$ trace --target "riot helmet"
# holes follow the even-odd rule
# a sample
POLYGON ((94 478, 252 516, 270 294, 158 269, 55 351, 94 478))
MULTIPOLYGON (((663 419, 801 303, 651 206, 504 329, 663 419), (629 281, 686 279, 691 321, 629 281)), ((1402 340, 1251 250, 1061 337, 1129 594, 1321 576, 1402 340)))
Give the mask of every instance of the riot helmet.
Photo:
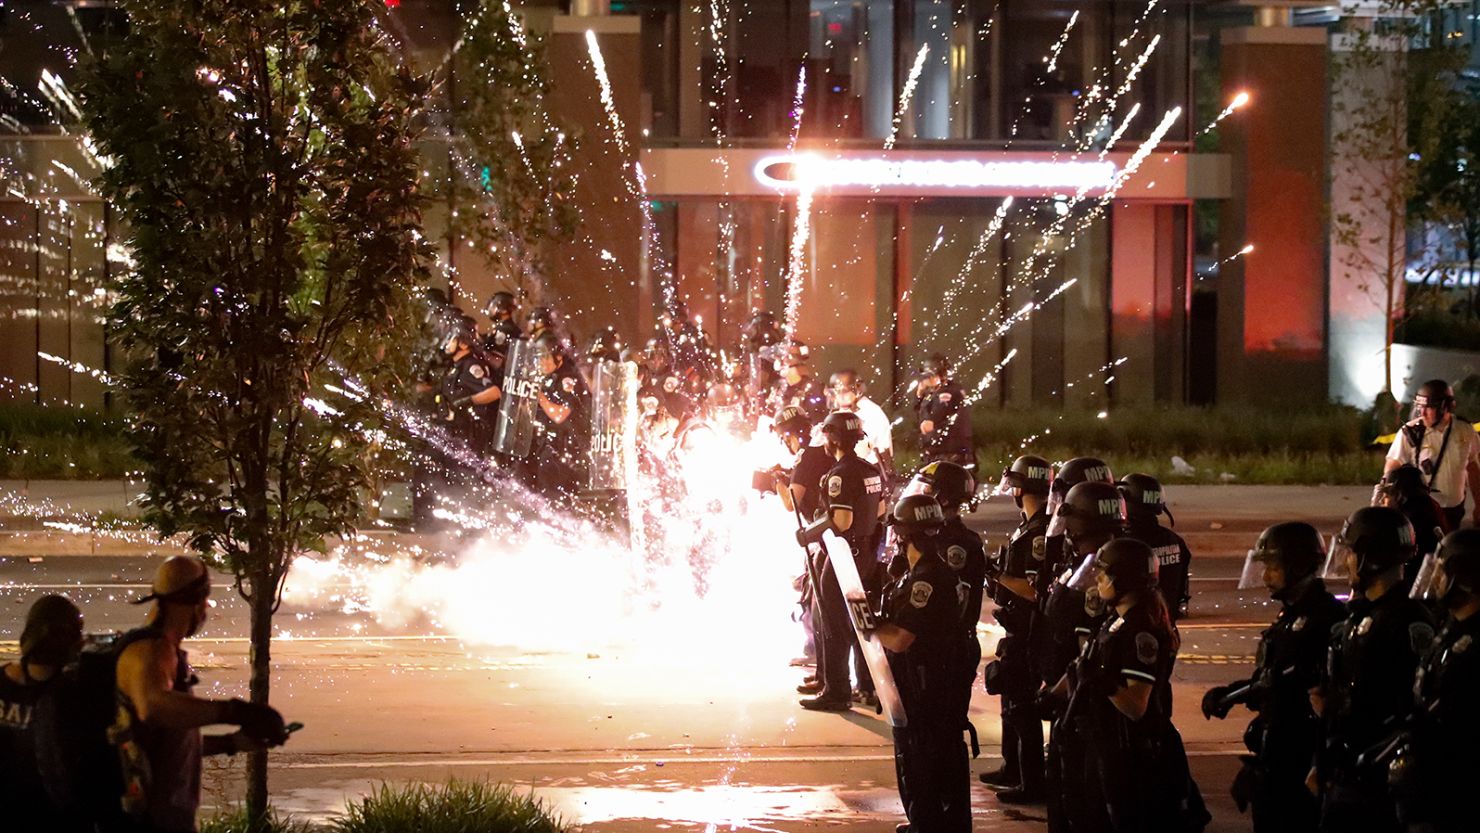
POLYGON ((587 357, 593 361, 620 361, 623 346, 622 340, 615 327, 607 326, 600 330, 593 336, 586 353, 587 357))
POLYGON ((1451 609, 1462 607, 1480 592, 1480 527, 1453 531, 1441 541, 1436 552, 1426 556, 1412 587, 1411 597, 1422 600, 1438 602, 1451 609))
POLYGON ((928 540, 937 535, 944 524, 944 513, 935 498, 928 495, 914 494, 901 497, 894 505, 886 521, 893 531, 901 547, 913 543, 917 549, 923 549, 928 540))
POLYGON ((566 355, 564 346, 552 332, 546 332, 531 340, 532 354, 538 362, 542 372, 547 375, 552 373, 564 363, 566 355))
POLYGON ((1142 473, 1131 473, 1116 483, 1125 499, 1128 519, 1133 522, 1139 521, 1155 523, 1155 517, 1164 513, 1174 525, 1174 520, 1165 501, 1165 493, 1159 481, 1153 476, 1142 473))
POLYGON ((1098 546, 1102 538, 1107 539, 1123 528, 1125 521, 1124 501, 1119 491, 1113 484, 1096 481, 1077 484, 1069 490, 1056 514, 1064 519, 1064 533, 1076 550, 1086 544, 1098 546))
POLYGON ((812 422, 806 411, 796 406, 787 406, 776 415, 771 429, 784 438, 793 438, 801 445, 805 445, 811 434, 812 422))
POLYGON ((1045 498, 1049 495, 1051 482, 1053 478, 1052 466, 1046 459, 1033 455, 1023 455, 1015 459, 1009 467, 1004 470, 997 491, 1019 498, 1023 493, 1045 498))
POLYGON ((552 310, 546 306, 536 306, 530 310, 527 316, 525 329, 533 336, 537 336, 546 331, 554 328, 554 316, 552 310))
POLYGON ((515 296, 510 292, 501 290, 493 293, 488 300, 485 310, 488 316, 496 321, 512 319, 516 311, 516 303, 515 296))
POLYGON ((1248 551, 1238 586, 1240 590, 1263 587, 1264 563, 1278 564, 1284 575, 1283 586, 1276 591, 1276 598, 1282 598, 1287 592, 1322 569, 1328 557, 1327 549, 1319 532, 1309 522, 1291 521, 1271 525, 1260 534, 1253 549, 1248 551))
POLYGON ((1453 411, 1456 401, 1452 387, 1443 379, 1432 379, 1422 384, 1414 396, 1410 419, 1422 419, 1426 425, 1433 427, 1439 423, 1445 415, 1453 411), (1432 409, 1432 419, 1424 414, 1426 409, 1432 409))
POLYGON ((944 354, 938 353, 933 353, 920 364, 920 371, 923 376, 930 377, 937 377, 943 381, 951 378, 953 370, 952 364, 944 354))
POLYGON ((864 435, 861 421, 857 415, 846 411, 839 411, 828 415, 823 421, 820 429, 823 436, 833 446, 851 452, 864 435))
POLYGON ((470 348, 477 342, 476 321, 468 315, 460 313, 447 319, 447 325, 443 333, 443 352, 448 355, 454 355, 464 348, 470 348))
POLYGON ((1390 507, 1371 506, 1359 508, 1349 517, 1336 537, 1322 578, 1347 577, 1353 589, 1364 590, 1374 579, 1399 568, 1415 554, 1416 542, 1413 527, 1401 511, 1390 507), (1349 560, 1355 562, 1355 570, 1348 564, 1349 560))
POLYGON ((1427 477, 1419 467, 1411 464, 1403 464, 1385 473, 1378 486, 1377 492, 1382 501, 1381 505, 1400 508, 1405 504, 1414 503, 1429 497, 1431 492, 1427 477))
POLYGON ((1047 511, 1050 518, 1050 524, 1046 534, 1050 537, 1062 536, 1065 532, 1065 519, 1059 515, 1058 510, 1067 494, 1073 486, 1086 482, 1101 482, 1107 484, 1114 484, 1114 478, 1109 466, 1101 459, 1093 457, 1074 457, 1062 464, 1051 481, 1047 511))
POLYGON ((924 466, 912 479, 905 492, 913 494, 926 494, 934 497, 943 508, 955 509, 971 501, 976 491, 976 485, 973 477, 965 467, 950 461, 935 461, 924 466))
POLYGON ((1069 585, 1072 589, 1090 592, 1095 588, 1097 575, 1104 574, 1113 586, 1114 596, 1104 602, 1116 603, 1127 594, 1146 591, 1157 586, 1158 568, 1156 558, 1150 547, 1143 542, 1132 538, 1117 538, 1109 541, 1100 546, 1096 552, 1086 557, 1070 580, 1069 585))

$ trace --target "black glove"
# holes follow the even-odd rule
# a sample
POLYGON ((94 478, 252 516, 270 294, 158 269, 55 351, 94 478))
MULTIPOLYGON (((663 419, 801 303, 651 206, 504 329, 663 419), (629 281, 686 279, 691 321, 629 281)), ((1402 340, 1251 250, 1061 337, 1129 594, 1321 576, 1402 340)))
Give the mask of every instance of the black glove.
POLYGON ((277 710, 265 704, 252 703, 239 699, 232 699, 226 702, 221 722, 226 724, 239 726, 244 734, 254 740, 270 745, 278 745, 286 741, 288 734, 283 718, 277 710))
POLYGON ((1040 720, 1055 720, 1061 713, 1066 703, 1051 688, 1043 687, 1037 694, 1034 701, 1034 710, 1040 720))
POLYGON ((1211 719, 1215 717, 1219 719, 1225 718, 1231 710, 1234 704, 1228 697, 1237 687, 1230 685, 1216 687, 1207 691, 1202 700, 1201 709, 1205 719, 1211 719))

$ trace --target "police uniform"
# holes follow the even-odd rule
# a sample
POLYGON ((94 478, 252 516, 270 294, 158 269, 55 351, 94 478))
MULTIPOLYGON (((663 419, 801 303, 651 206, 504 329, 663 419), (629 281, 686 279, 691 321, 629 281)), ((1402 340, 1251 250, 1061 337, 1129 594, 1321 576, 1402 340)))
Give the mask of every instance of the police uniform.
MULTIPOLYGON (((877 469, 849 451, 818 482, 818 494, 824 513, 846 508, 852 512, 851 527, 839 534, 853 552, 858 572, 866 590, 878 586, 878 563, 872 548, 878 526, 880 502, 882 498, 882 477, 877 469)), ((824 555, 819 575, 821 587, 818 593, 822 626, 819 632, 818 671, 825 698, 845 699, 851 696, 849 658, 856 648, 857 637, 852 628, 845 601, 829 558, 824 555)), ((857 665, 860 691, 873 692, 872 681, 866 665, 861 661, 857 665)))
POLYGON ((495 426, 496 405, 477 405, 467 400, 495 385, 492 369, 484 359, 470 352, 455 361, 442 374, 436 401, 437 408, 442 421, 454 438, 467 444, 474 454, 483 454, 492 440, 495 426))
POLYGON ((976 630, 980 620, 988 565, 982 538, 963 523, 957 514, 947 518, 937 537, 940 558, 956 575, 956 591, 961 605, 960 632, 963 645, 960 661, 962 687, 965 693, 962 698, 960 718, 964 726, 967 719, 966 709, 981 657, 981 649, 976 630))
POLYGON ((976 464, 971 423, 964 390, 955 380, 946 380, 921 398, 918 407, 918 417, 921 422, 929 421, 933 423, 933 432, 922 435, 922 457, 925 462, 947 460, 969 467, 976 464))
POLYGON ((1087 830, 1120 833, 1201 830, 1210 819, 1188 771, 1185 749, 1171 721, 1171 678, 1178 642, 1169 620, 1156 617, 1153 607, 1142 600, 1121 616, 1113 614, 1104 620, 1095 638, 1087 644, 1075 670, 1077 683, 1065 718, 1086 742, 1085 794, 1080 809, 1087 830), (1109 698, 1131 682, 1151 685, 1147 709, 1140 719, 1132 720, 1121 712, 1109 698))
POLYGON ((51 687, 51 683, 34 682, 28 685, 15 682, 0 668, 0 774, 0 805, 8 823, 20 830, 50 830, 61 820, 47 797, 36 755, 34 725, 38 707, 51 687))
POLYGON ((506 370, 508 354, 511 346, 522 337, 522 329, 511 319, 502 319, 494 323, 481 343, 492 372, 493 383, 501 388, 506 370))
POLYGON ((569 414, 563 422, 556 423, 541 407, 538 412, 540 439, 538 454, 538 484, 544 494, 561 493, 570 496, 584 488, 587 482, 590 447, 590 392, 585 382, 567 357, 554 372, 544 376, 540 393, 551 402, 569 408, 569 414))
POLYGON ((904 706, 908 726, 893 728, 898 791, 912 830, 927 832, 965 833, 971 829, 968 756, 963 736, 964 695, 969 700, 969 689, 963 692, 959 677, 964 642, 960 630, 963 609, 954 572, 935 555, 926 552, 910 570, 887 589, 884 604, 885 620, 915 636, 907 652, 888 652, 888 661, 904 706))
POLYGON ((1375 601, 1359 595, 1348 603, 1348 617, 1334 628, 1327 667, 1323 682, 1326 741, 1318 761, 1323 790, 1321 830, 1333 833, 1361 833, 1365 831, 1397 831, 1399 827, 1385 772, 1358 766, 1358 758, 1387 737, 1386 723, 1396 715, 1406 714, 1413 703, 1413 683, 1419 661, 1433 642, 1434 632, 1428 610, 1397 584, 1375 601))
POLYGON ((1152 517, 1144 519, 1133 519, 1129 529, 1130 536, 1148 545, 1152 550, 1158 565, 1158 587, 1174 618, 1177 617, 1178 610, 1190 597, 1189 569, 1191 554, 1183 538, 1173 530, 1162 526, 1152 517))
POLYGON ((1247 681, 1248 693, 1238 699, 1258 714, 1244 734, 1251 756, 1235 783, 1249 785, 1244 797, 1250 802, 1255 833, 1315 830, 1319 815, 1319 803, 1304 784, 1321 741, 1320 724, 1310 705, 1309 690, 1320 682, 1332 629, 1346 617, 1346 609, 1326 588, 1322 579, 1311 576, 1297 586, 1272 625, 1263 632, 1256 653, 1255 674, 1247 681))
POLYGON ((790 484, 805 487, 805 493, 796 508, 803 518, 817 518, 825 506, 823 499, 825 488, 818 485, 825 483, 826 476, 837 462, 822 445, 813 445, 803 448, 792 471, 790 484))
POLYGON ((1450 621, 1442 630, 1421 663, 1415 683, 1418 719, 1413 739, 1414 772, 1400 784, 1400 805, 1405 822, 1430 824, 1434 833, 1468 833, 1476 828, 1475 807, 1471 792, 1480 781, 1480 662, 1480 615, 1461 621, 1450 621))
MULTIPOLYGON (((997 647, 997 661, 987 671, 989 692, 1001 695, 1003 780, 1011 784, 1018 784, 1025 793, 1036 797, 1042 790, 1044 773, 1044 745, 1042 724, 1034 703, 1040 680, 1033 666, 1032 642, 1035 626, 1039 625, 1039 612, 1035 602, 1019 595, 993 581, 993 600, 998 606, 995 616, 1006 632, 997 647)), ((1048 516, 1041 510, 1029 518, 1024 517, 1000 553, 997 568, 1003 576, 1024 580, 1036 586, 1040 571, 1052 568, 1046 563, 1048 516)))

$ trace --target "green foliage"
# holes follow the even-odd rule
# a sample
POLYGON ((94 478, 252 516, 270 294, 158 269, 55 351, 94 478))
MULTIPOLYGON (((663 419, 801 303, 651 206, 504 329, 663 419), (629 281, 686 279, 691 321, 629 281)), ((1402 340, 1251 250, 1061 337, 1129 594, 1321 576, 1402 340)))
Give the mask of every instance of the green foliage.
POLYGON ((1427 304, 1410 314, 1397 328, 1395 339, 1398 343, 1459 350, 1480 351, 1480 319, 1476 319, 1468 310, 1470 306, 1468 299, 1455 304, 1427 304))
POLYGON ((250 817, 245 808, 240 808, 209 818, 199 825, 199 833, 313 833, 317 828, 309 823, 294 820, 290 817, 273 812, 267 816, 265 825, 253 825, 250 817))
POLYGON ((454 780, 444 785, 413 784, 402 786, 382 785, 369 796, 349 804, 344 817, 336 820, 329 828, 336 833, 562 833, 570 829, 541 802, 527 795, 516 793, 511 787, 483 782, 454 780))
POLYGON ((73 479, 122 478, 138 467, 126 438, 124 420, 94 410, 28 405, 0 405, 0 477, 22 479, 73 479))
MULTIPOLYGON (((1103 457, 1116 473, 1144 472, 1174 483, 1311 484, 1373 483, 1381 474, 1381 452, 1367 446, 1373 436, 1368 415, 1354 409, 1332 406, 1285 412, 1244 407, 1131 406, 1111 409, 1102 420, 1096 412, 1049 409, 979 409, 974 413, 973 426, 980 477, 990 483, 1018 455, 1031 452, 1059 462, 1078 455, 1103 457), (1178 471, 1171 461, 1175 455, 1194 468, 1191 474, 1178 471)), ((899 437, 905 441, 897 457, 899 468, 906 471, 918 466, 918 453, 908 448, 913 437, 899 437)))
POLYGON ((569 157, 577 141, 576 132, 548 110, 544 101, 547 91, 543 41, 525 30, 502 0, 476 0, 475 7, 462 15, 460 38, 442 73, 441 87, 452 100, 448 109, 455 142, 448 181, 439 185, 456 210, 448 223, 451 236, 469 240, 507 287, 528 290, 527 277, 546 274, 548 245, 573 234, 580 216, 572 200, 576 177, 569 157))
POLYGON ((291 555, 346 530, 357 517, 368 464, 358 430, 378 425, 371 403, 396 392, 401 360, 395 351, 416 327, 411 294, 425 278, 428 251, 420 235, 416 125, 427 85, 397 63, 389 37, 374 23, 379 0, 204 0, 192 4, 124 2, 130 29, 86 64, 80 91, 86 125, 108 165, 99 184, 122 218, 137 267, 117 278, 109 329, 130 358, 121 380, 133 418, 129 435, 144 463, 146 520, 165 536, 184 532, 197 550, 216 556, 247 581, 248 592, 276 596, 291 555), (351 374, 368 394, 355 400, 327 392, 351 374), (343 416, 323 419, 304 404, 310 396, 330 400, 343 416))

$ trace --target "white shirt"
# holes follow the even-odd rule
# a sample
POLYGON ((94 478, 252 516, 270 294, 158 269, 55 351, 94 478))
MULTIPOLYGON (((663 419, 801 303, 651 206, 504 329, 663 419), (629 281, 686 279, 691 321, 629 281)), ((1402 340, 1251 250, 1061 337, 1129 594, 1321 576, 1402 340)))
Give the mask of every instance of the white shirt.
MULTIPOLYGON (((1480 463, 1480 437, 1476 433, 1474 425, 1456 417, 1452 417, 1447 446, 1435 476, 1430 479, 1435 498, 1442 507, 1464 506, 1466 496, 1467 466, 1471 463, 1480 463)), ((1400 428, 1387 454, 1387 459, 1397 461, 1401 464, 1418 464, 1421 468, 1424 461, 1438 460, 1445 441, 1446 428, 1426 428, 1417 457, 1406 431, 1400 428)))
POLYGON ((859 417, 865 435, 856 448, 858 455, 867 462, 877 465, 883 452, 892 454, 891 420, 881 407, 865 396, 859 396, 853 405, 852 412, 859 417))

